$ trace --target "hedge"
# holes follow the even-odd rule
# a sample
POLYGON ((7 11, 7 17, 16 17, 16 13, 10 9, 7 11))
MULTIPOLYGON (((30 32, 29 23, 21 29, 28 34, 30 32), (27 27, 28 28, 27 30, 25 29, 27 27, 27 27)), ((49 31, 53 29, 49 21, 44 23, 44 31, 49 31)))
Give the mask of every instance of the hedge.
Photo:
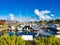
POLYGON ((23 40, 21 36, 15 36, 17 35, 10 36, 7 34, 3 34, 5 35, 0 36, 0 45, 60 45, 60 38, 56 38, 55 36, 51 36, 50 38, 42 37, 36 38, 35 37, 33 41, 27 41, 23 40))

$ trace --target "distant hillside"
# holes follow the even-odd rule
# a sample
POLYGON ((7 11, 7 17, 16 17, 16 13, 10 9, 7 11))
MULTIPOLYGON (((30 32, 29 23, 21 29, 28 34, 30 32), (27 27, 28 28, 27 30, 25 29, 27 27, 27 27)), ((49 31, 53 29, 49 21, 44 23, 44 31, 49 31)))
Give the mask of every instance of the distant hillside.
POLYGON ((43 21, 35 21, 35 23, 43 24, 44 23, 51 23, 60 24, 60 19, 54 19, 56 20, 52 20, 46 21, 47 20, 43 21))
POLYGON ((60 19, 54 19, 56 20, 51 20, 48 22, 46 23, 53 23, 60 24, 60 19))

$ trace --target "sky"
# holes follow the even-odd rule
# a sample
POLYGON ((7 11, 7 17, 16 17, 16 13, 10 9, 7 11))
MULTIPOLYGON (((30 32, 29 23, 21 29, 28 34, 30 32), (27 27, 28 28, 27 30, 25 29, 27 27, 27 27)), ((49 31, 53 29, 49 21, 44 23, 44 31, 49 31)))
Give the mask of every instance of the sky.
POLYGON ((0 0, 0 19, 8 19, 13 20, 26 21, 34 21, 45 20, 49 20, 55 18, 53 19, 58 18, 60 18, 60 0, 0 0))

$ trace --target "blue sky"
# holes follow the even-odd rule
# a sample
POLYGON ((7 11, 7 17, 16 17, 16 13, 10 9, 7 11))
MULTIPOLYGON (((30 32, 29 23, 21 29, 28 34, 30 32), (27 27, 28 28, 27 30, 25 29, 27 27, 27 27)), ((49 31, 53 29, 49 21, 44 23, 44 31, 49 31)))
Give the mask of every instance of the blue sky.
POLYGON ((14 15, 14 18, 22 18, 23 17, 25 19, 25 18, 28 18, 26 20, 29 18, 30 19, 32 20, 33 19, 33 20, 39 20, 40 18, 39 15, 34 12, 36 9, 41 12, 41 11, 44 11, 47 10, 47 11, 52 11, 50 13, 46 15, 48 15, 51 16, 52 13, 54 15, 54 17, 58 17, 59 18, 60 17, 60 0, 0 0, 0 20, 2 18, 4 19, 4 18, 9 18, 9 15, 12 14, 14 15), (20 16, 20 12, 21 12, 21 16, 20 16), (32 19, 31 18, 32 18, 32 19))

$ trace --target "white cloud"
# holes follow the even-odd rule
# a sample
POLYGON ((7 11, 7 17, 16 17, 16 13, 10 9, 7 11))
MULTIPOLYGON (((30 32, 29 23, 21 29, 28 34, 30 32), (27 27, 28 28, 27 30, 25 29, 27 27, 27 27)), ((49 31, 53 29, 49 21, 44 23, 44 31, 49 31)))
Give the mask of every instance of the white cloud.
MULTIPOLYGON (((42 20, 49 20, 53 17, 52 16, 55 16, 53 14, 49 14, 51 15, 50 17, 48 14, 52 12, 47 10, 40 11, 37 9, 36 8, 34 12, 38 17, 39 15, 39 19, 42 20)), ((25 22, 34 21, 40 21, 35 17, 27 16, 23 16, 16 18, 14 18, 14 14, 9 14, 10 18, 10 20, 14 20, 15 19, 21 22, 25 22)))
POLYGON ((39 21, 36 17, 32 18, 33 17, 29 18, 29 21, 35 22, 33 21, 39 21))
POLYGON ((35 9, 34 13, 35 12, 36 15, 37 13, 39 17, 40 13, 38 9, 35 9))
POLYGON ((10 20, 14 20, 14 14, 9 14, 10 18, 10 20))
POLYGON ((0 17, 1 20, 6 20, 8 18, 4 17, 0 17))
POLYGON ((38 17, 39 15, 40 20, 50 20, 52 17, 47 14, 51 13, 52 12, 47 10, 41 11, 40 11, 37 9, 36 8, 34 12, 38 17))
POLYGON ((52 17, 55 15, 51 14, 52 17))
POLYGON ((22 16, 16 20, 19 20, 17 21, 24 22, 34 21, 38 21, 38 20, 35 16, 34 18, 30 16, 22 16))

